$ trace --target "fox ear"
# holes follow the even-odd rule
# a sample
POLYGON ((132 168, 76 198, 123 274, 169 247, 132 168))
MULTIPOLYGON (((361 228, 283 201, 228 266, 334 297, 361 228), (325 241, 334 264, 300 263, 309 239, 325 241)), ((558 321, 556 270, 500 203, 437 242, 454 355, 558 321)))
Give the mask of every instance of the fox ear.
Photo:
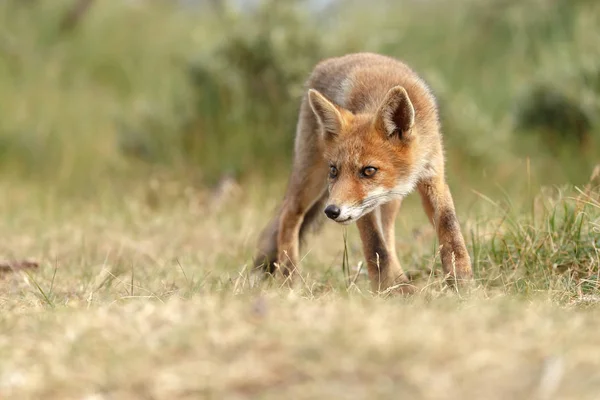
POLYGON ((323 133, 326 139, 335 137, 341 130, 343 119, 341 111, 337 106, 328 100, 318 91, 314 89, 309 89, 308 96, 310 106, 323 130, 323 133))
POLYGON ((415 111, 406 91, 402 86, 396 86, 389 90, 377 113, 376 122, 378 128, 389 136, 396 135, 400 137, 404 135, 413 127, 415 118, 415 111))

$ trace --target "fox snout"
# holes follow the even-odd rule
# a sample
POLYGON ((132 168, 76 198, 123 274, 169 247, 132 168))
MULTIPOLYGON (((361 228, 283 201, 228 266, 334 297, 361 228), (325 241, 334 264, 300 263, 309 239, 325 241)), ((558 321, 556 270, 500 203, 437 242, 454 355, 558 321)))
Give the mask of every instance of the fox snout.
POLYGON ((324 210, 324 212, 328 218, 334 221, 345 225, 355 221, 363 215, 364 211, 363 207, 350 207, 343 205, 338 206, 337 204, 328 204, 324 210))

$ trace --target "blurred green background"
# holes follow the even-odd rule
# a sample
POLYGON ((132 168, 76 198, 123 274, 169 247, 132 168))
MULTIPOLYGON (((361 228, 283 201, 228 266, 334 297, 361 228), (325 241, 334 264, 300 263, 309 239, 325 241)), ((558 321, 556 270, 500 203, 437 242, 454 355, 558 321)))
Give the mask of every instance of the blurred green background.
POLYGON ((287 178, 302 85, 315 63, 323 58, 356 51, 373 51, 397 57, 411 65, 428 81, 440 102, 450 181, 519 191, 527 184, 584 184, 600 154, 600 2, 596 0, 428 0, 250 1, 0 0, 0 172, 3 178, 44 183, 73 192, 91 192, 102 182, 124 184, 152 176, 160 171, 198 185, 211 185, 228 175, 242 182, 249 179, 280 180, 287 178))

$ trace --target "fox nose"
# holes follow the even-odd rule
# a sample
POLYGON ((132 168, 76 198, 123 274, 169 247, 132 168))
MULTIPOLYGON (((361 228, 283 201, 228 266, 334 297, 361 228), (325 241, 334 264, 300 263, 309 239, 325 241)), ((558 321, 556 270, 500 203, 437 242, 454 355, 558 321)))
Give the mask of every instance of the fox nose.
POLYGON ((329 205, 325 208, 324 212, 327 216, 329 218, 333 220, 334 220, 339 216, 341 212, 340 208, 334 205, 329 205))

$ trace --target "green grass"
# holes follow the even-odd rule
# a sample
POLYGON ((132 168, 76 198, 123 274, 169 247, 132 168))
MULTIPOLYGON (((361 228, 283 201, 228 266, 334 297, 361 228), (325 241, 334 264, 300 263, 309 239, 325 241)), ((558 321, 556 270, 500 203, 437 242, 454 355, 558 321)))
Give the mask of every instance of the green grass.
POLYGON ((600 197, 597 180, 587 183, 599 159, 600 63, 600 5, 594 0, 503 1, 483 5, 471 0, 428 2, 381 2, 385 8, 348 0, 332 15, 310 16, 299 1, 270 1, 254 14, 193 12, 162 3, 134 7, 126 2, 96 2, 75 30, 61 33, 58 26, 71 1, 8 1, 0 2, 0 216, 0 397, 20 399, 244 398, 594 399, 600 391, 598 343, 600 284, 600 197), (399 259, 419 290, 409 298, 378 296, 370 293, 356 226, 344 228, 329 222, 302 247, 302 277, 291 290, 279 279, 261 281, 249 271, 258 234, 281 199, 290 162, 296 114, 303 80, 319 58, 361 50, 382 52, 406 60, 428 80, 440 100, 450 185, 475 272, 476 288, 456 293, 443 285, 436 237, 415 194, 405 199, 398 219, 396 240, 399 259), (39 263, 37 268, 19 268, 25 259, 39 263), (579 135, 589 135, 586 145, 577 144, 579 135))

